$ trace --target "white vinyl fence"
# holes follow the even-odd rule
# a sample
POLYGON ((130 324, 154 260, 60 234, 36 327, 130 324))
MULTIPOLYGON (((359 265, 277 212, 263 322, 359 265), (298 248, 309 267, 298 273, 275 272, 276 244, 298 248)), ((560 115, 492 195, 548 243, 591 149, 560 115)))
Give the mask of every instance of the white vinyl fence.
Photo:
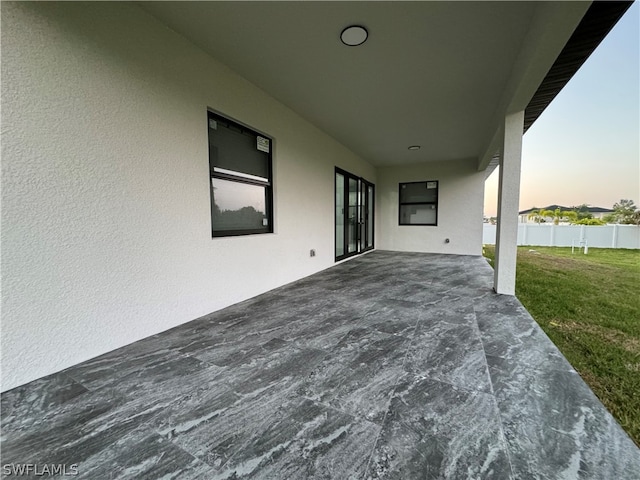
MULTIPOLYGON (((586 245, 590 248, 615 248, 640 249, 640 226, 630 225, 613 225, 595 226, 573 225, 535 224, 520 223, 518 227, 518 245, 537 246, 557 246, 561 247, 582 246, 586 245)), ((497 225, 483 224, 483 244, 495 244, 497 225)))

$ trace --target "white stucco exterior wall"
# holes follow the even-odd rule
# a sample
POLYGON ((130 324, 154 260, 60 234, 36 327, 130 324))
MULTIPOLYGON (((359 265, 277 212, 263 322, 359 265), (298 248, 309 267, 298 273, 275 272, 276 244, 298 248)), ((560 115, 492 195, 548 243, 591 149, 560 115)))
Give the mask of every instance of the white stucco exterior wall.
POLYGON ((461 161, 429 162, 408 166, 377 168, 377 196, 378 200, 376 248, 389 250, 453 254, 482 255, 482 218, 484 190, 484 172, 477 172, 477 160, 459 160, 461 161), (439 180, 438 226, 415 226, 399 225, 399 183, 431 180, 439 180), (445 244, 447 238, 451 241, 445 244))
POLYGON ((198 317, 328 267, 334 264, 334 165, 376 182, 375 168, 135 6, 127 3, 2 3, 2 387, 3 391, 198 317), (206 108, 210 107, 274 137, 275 234, 211 239, 206 108), (308 256, 312 247, 318 256, 308 256))

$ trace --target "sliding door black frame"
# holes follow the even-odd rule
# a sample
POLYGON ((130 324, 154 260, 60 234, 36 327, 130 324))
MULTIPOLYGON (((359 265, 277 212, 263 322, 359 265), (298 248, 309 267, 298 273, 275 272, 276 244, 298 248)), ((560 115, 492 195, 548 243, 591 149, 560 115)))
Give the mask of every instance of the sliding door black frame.
POLYGON ((362 208, 361 221, 364 228, 359 229, 361 230, 360 249, 361 253, 374 249, 375 231, 375 185, 360 177, 360 186, 361 190, 360 194, 362 199, 361 208, 362 208), (371 220, 371 228, 369 228, 369 220, 371 220))
POLYGON ((374 230, 375 184, 342 169, 335 167, 334 180, 334 248, 335 260, 339 261, 365 252, 374 248, 374 230), (337 232, 338 224, 337 200, 338 186, 338 175, 342 175, 343 189, 343 213, 341 254, 338 254, 339 241, 337 232), (355 218, 350 218, 349 211, 349 180, 355 181, 357 186, 355 212, 355 218), (348 233, 350 228, 355 229, 355 247, 353 251, 349 252, 349 237, 348 233), (371 220, 371 228, 369 228, 369 220, 371 220))

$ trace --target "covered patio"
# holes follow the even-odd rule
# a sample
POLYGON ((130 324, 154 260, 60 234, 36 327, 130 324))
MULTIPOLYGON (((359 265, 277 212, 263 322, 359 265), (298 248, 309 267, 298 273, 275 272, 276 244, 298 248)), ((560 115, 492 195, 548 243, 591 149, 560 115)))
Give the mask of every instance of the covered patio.
POLYGON ((300 280, 2 394, 2 464, 66 465, 67 471, 75 464, 80 478, 270 478, 274 479, 313 478, 499 478, 555 478, 632 479, 640 472, 640 452, 515 297, 498 295, 492 291, 493 272, 484 257, 374 251, 300 280))

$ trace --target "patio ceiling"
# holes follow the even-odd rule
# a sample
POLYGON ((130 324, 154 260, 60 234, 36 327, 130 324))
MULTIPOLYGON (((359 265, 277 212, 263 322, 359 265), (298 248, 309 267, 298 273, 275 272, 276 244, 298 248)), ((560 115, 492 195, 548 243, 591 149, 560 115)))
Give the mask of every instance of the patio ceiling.
POLYGON ((373 164, 379 166, 439 160, 475 158, 480 162, 486 156, 504 113, 525 109, 589 6, 591 2, 140 2, 142 8, 373 164), (367 42, 357 47, 347 47, 340 42, 340 31, 352 24, 364 25, 370 33, 367 42), (409 145, 422 145, 419 151, 408 151, 409 145))

